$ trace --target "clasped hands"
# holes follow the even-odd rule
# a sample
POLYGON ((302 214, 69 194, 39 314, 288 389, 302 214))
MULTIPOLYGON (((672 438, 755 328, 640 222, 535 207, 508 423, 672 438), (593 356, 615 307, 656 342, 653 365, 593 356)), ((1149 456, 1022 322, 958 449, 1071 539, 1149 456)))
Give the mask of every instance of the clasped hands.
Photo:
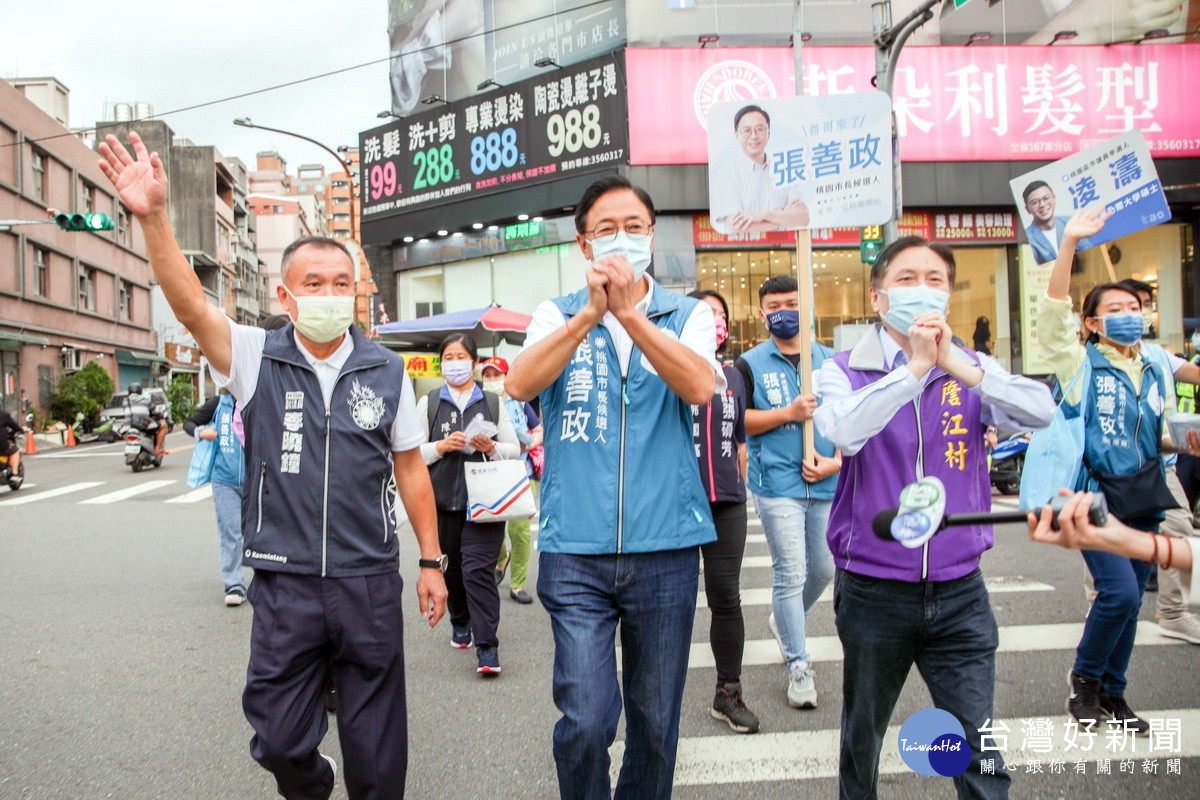
POLYGON ((600 322, 606 312, 611 312, 623 324, 635 310, 634 288, 638 282, 634 278, 633 269, 623 255, 611 254, 595 259, 585 275, 589 294, 588 306, 581 313, 586 314, 589 329, 600 322))
MULTIPOLYGON (((465 433, 461 431, 454 431, 445 438, 437 442, 436 446, 440 455, 444 455, 449 452, 456 451, 465 451, 468 443, 465 433)), ((470 441, 470 447, 489 456, 495 449, 495 441, 485 436, 475 436, 470 441)))
POLYGON ((917 316, 907 334, 910 347, 909 366, 919 378, 935 366, 951 373, 951 351, 953 334, 942 312, 928 311, 917 316))

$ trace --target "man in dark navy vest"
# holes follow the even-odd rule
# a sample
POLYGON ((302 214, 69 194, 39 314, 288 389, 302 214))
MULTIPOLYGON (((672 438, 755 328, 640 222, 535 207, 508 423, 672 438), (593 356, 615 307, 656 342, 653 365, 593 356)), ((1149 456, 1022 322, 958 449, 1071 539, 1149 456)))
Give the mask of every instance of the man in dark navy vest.
POLYGON ((130 133, 136 161, 112 135, 100 147, 102 169, 141 224, 154 273, 177 318, 193 333, 220 386, 227 386, 243 410, 247 471, 242 508, 244 563, 256 571, 247 596, 255 609, 243 709, 255 732, 250 744, 253 757, 273 774, 282 797, 323 800, 333 792, 336 763, 317 749, 328 727, 322 692, 331 664, 338 696, 338 724, 348 796, 357 800, 403 797, 407 762, 407 726, 395 499, 398 493, 418 538, 421 556, 417 593, 421 611, 433 627, 444 613, 446 595, 431 484, 418 448, 422 422, 416 417, 413 391, 401 358, 368 341, 353 324, 355 265, 337 240, 313 237, 295 242, 283 251, 278 298, 294 323, 271 332, 234 323, 207 300, 199 280, 175 240, 166 211, 168 183, 161 159, 130 133))

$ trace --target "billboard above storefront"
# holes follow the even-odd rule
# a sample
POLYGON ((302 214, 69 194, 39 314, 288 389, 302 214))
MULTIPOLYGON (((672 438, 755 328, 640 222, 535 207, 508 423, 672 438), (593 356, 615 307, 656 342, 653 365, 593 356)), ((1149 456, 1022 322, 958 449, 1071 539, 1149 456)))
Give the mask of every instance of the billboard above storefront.
MULTIPOLYGON (((934 210, 907 209, 898 222, 898 236, 917 236, 951 245, 968 244, 1011 244, 1017 241, 1017 224, 1020 218, 1010 209, 951 208, 934 210)), ((695 214, 693 218, 693 244, 698 248, 795 248, 796 240, 794 231, 768 231, 724 234, 714 228, 708 214, 695 214)), ((860 227, 838 227, 834 228, 813 228, 809 231, 813 247, 847 246, 857 247, 861 240, 860 227)))
MULTIPOLYGON (((1056 160, 1128 130, 1141 129, 1154 158, 1200 157, 1200 104, 1194 103, 1186 76, 1200 74, 1200 44, 1149 44, 1058 48, 1041 46, 907 47, 901 54, 895 79, 894 100, 903 161, 969 161, 1056 160)), ((702 164, 708 161, 706 127, 708 111, 716 103, 795 95, 793 50, 785 47, 709 48, 631 48, 627 50, 630 122, 630 163, 637 165, 702 164)), ((820 95, 871 91, 875 67, 873 47, 803 47, 805 95, 820 95)))
POLYGON ((622 53, 613 53, 454 103, 434 106, 429 110, 360 134, 363 221, 371 220, 614 167, 628 161, 624 68, 622 53))

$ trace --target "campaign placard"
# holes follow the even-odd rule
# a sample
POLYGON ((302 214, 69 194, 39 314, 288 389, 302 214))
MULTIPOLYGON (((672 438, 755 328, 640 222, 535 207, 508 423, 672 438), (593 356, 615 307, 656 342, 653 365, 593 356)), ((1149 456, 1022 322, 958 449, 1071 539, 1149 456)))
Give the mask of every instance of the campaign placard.
POLYGON ((766 98, 712 104, 708 114, 710 212, 712 228, 728 236, 754 238, 766 231, 863 226, 884 223, 892 217, 893 191, 891 145, 891 102, 885 93, 875 92, 808 97, 766 98))
POLYGON ((1140 130, 1132 130, 1113 137, 1087 149, 1015 178, 1010 183, 1024 230, 1037 264, 1052 262, 1057 256, 1066 223, 1076 212, 1104 206, 1112 213, 1099 234, 1081 241, 1076 248, 1080 251, 1170 220, 1171 214, 1145 140, 1140 130))

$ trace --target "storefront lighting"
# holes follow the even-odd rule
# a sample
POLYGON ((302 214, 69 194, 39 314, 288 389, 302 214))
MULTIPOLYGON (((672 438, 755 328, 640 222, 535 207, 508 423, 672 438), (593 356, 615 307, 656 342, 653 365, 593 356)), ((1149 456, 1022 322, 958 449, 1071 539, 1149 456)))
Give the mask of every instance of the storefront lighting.
POLYGON ((405 236, 402 240, 406 243, 411 243, 414 241, 414 237, 410 236, 405 236))
POLYGON ((494 231, 498 230, 498 225, 489 225, 487 229, 490 231, 494 231))
POLYGON ((698 36, 698 41, 702 48, 707 46, 710 43, 715 43, 719 41, 719 34, 702 34, 698 36))
POLYGON ((516 217, 520 221, 525 221, 529 219, 529 215, 527 214, 520 214, 516 217))
POLYGON ((550 67, 561 68, 559 64, 553 59, 546 57, 534 61, 534 66, 538 68, 543 68, 550 67))
POLYGON ((459 237, 464 236, 463 232, 459 231, 455 231, 452 236, 459 237))
POLYGON ((502 88, 503 85, 490 78, 488 78, 477 85, 477 91, 482 91, 490 87, 502 88))
POLYGON ((989 31, 981 31, 970 34, 965 46, 979 43, 991 41, 993 37, 992 33, 989 31))
POLYGON ((444 237, 448 235, 448 231, 446 230, 439 230, 436 234, 440 237, 444 237))
POLYGON ((544 217, 540 216, 536 216, 534 217, 533 217, 532 221, 537 222, 542 222, 544 217))
POLYGON ((422 238, 417 242, 423 244, 430 242, 428 238, 422 238))
POLYGON ((483 228, 484 227, 482 223, 476 222, 478 223, 473 223, 472 228, 475 230, 479 230, 483 228))
POLYGON ((438 102, 445 103, 448 101, 436 94, 430 94, 421 99, 421 104, 431 105, 438 102))
POLYGON ((1048 45, 1052 45, 1060 41, 1065 41, 1074 39, 1078 37, 1078 32, 1073 30, 1068 30, 1055 33, 1051 41, 1048 45))

